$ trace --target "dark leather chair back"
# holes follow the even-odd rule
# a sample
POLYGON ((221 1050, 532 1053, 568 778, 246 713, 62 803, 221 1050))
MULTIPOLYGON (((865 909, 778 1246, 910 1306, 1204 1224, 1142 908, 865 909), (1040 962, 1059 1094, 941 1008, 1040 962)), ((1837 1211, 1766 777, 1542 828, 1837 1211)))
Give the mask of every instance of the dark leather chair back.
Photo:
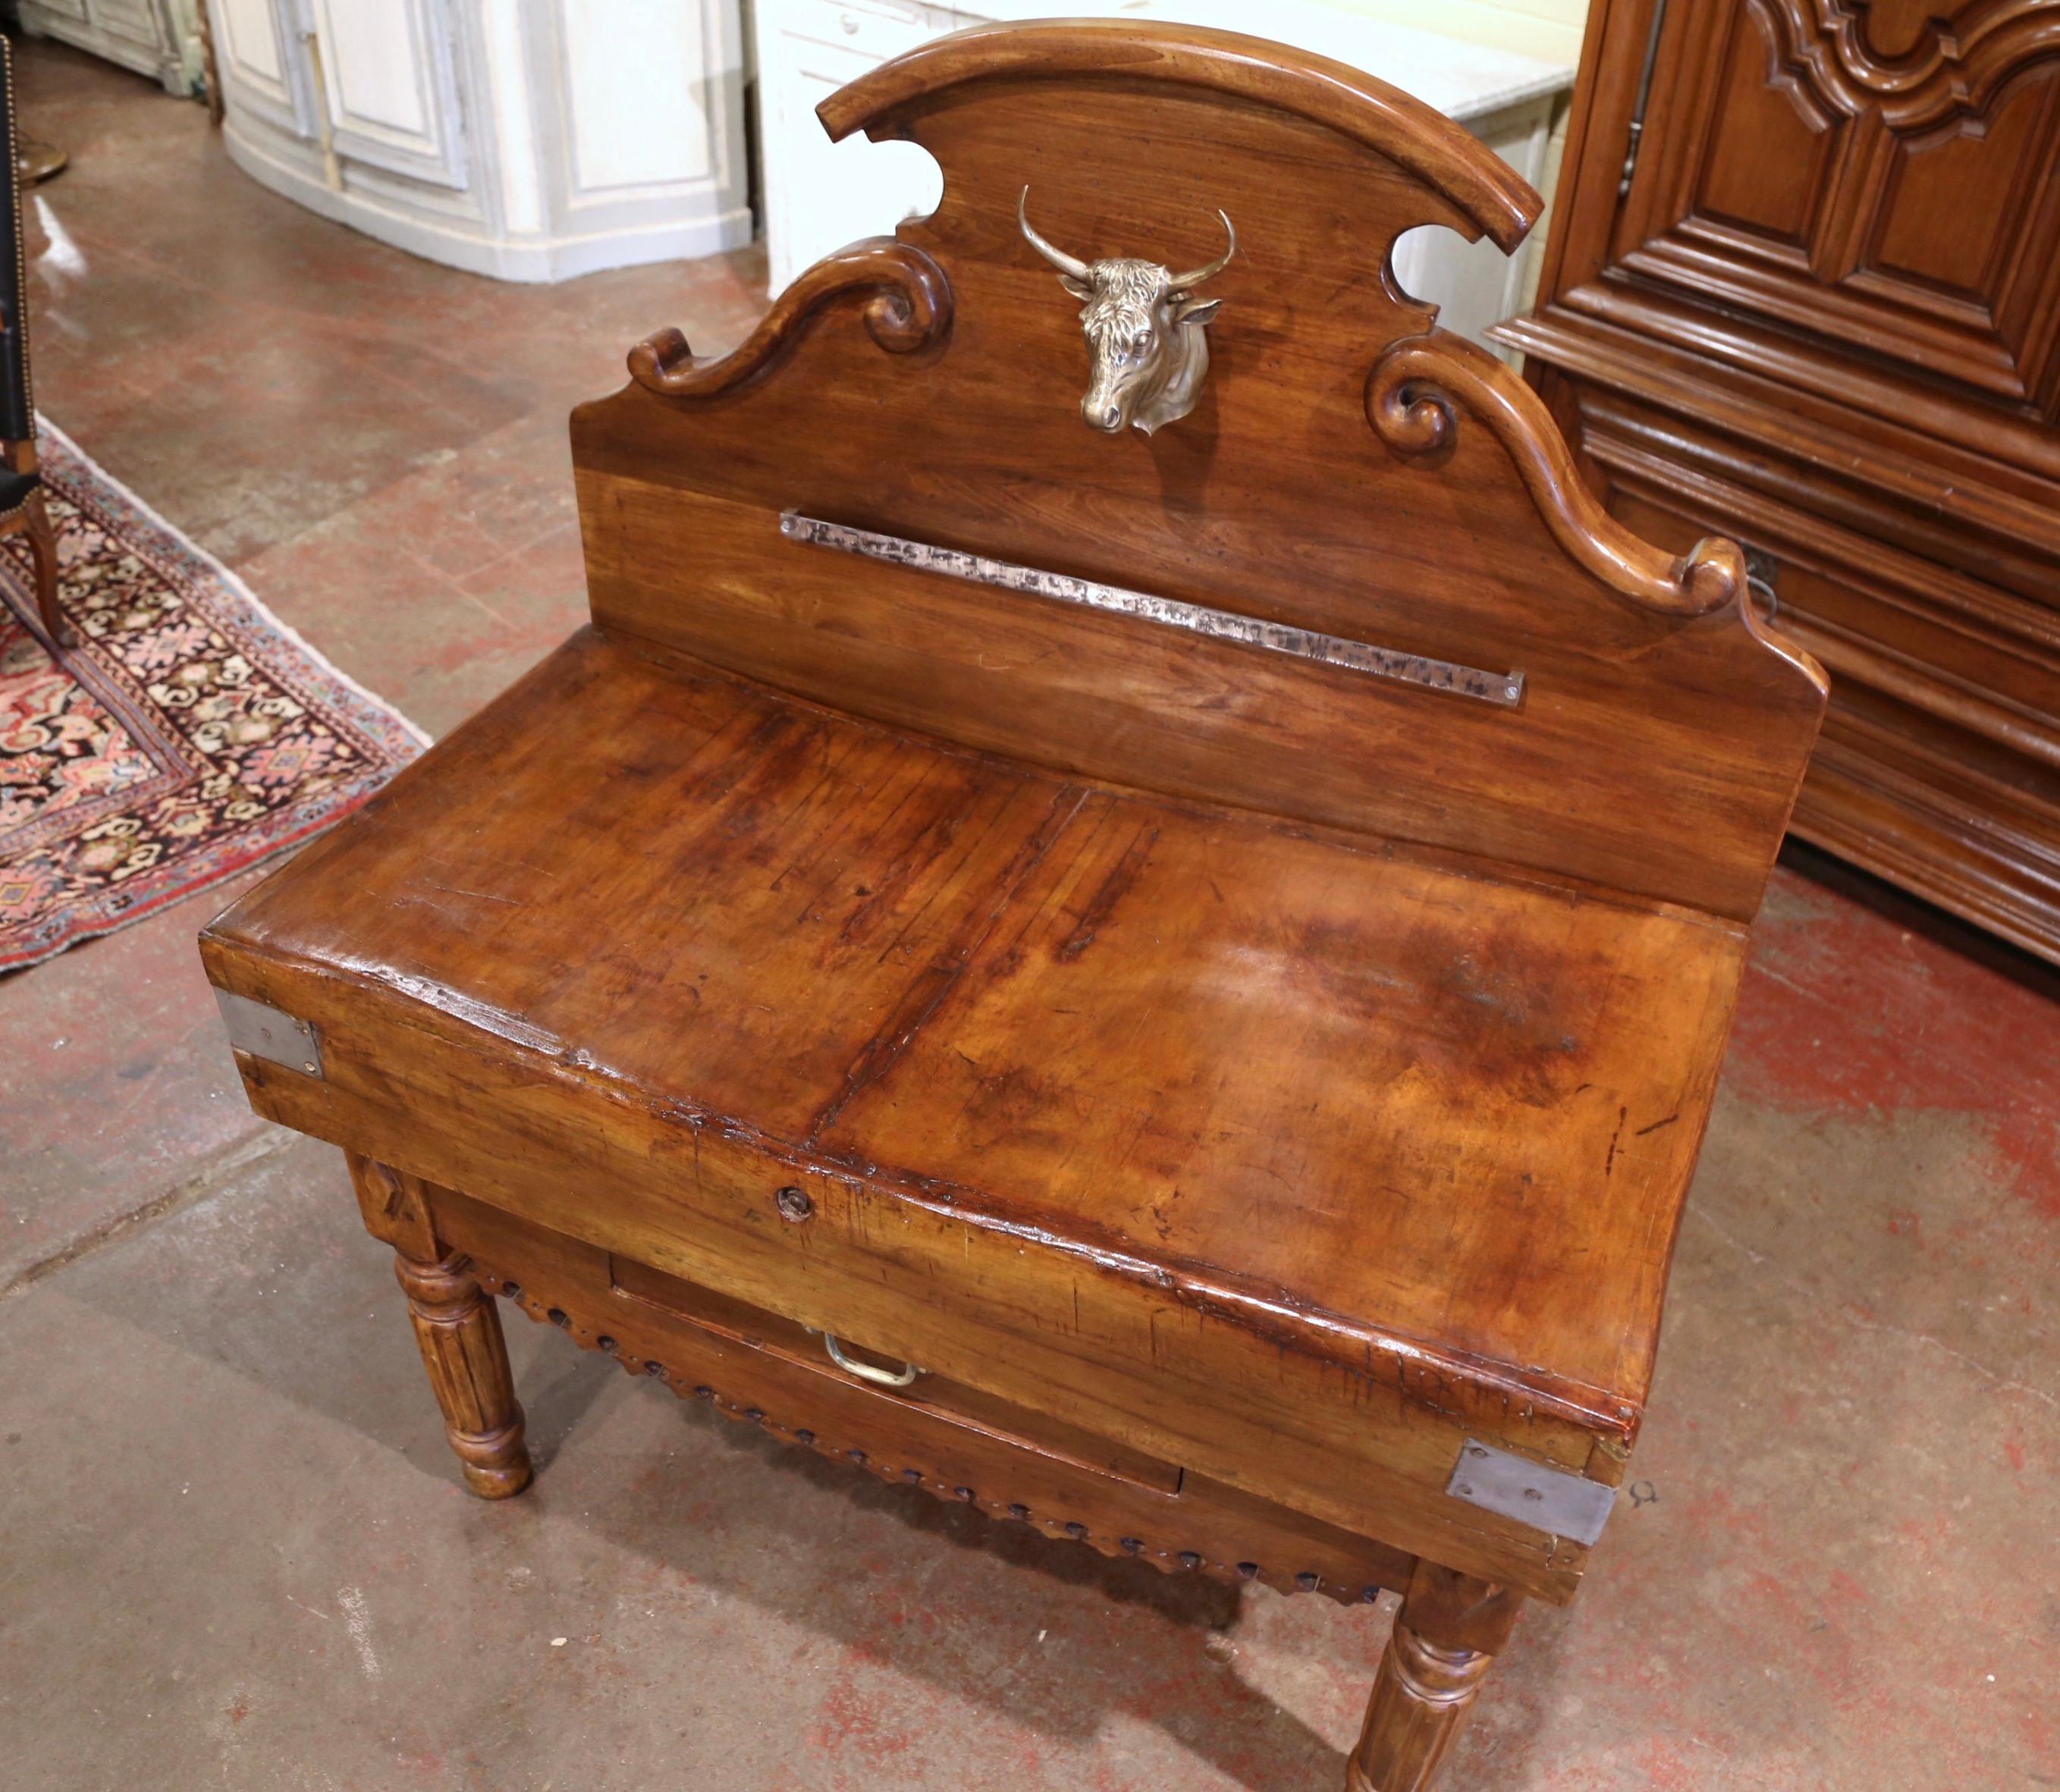
POLYGON ((0 437, 10 441, 26 441, 34 438, 34 413, 29 364, 25 253, 23 245, 12 46, 0 38, 0 142, 3 142, 7 161, 6 178, 0 182, 0 437))

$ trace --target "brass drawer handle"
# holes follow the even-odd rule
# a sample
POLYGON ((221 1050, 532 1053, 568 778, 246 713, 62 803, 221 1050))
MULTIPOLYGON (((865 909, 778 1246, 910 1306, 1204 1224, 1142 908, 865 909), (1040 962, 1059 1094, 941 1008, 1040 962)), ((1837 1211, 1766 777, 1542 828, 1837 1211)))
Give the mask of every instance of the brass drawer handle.
POLYGON ((858 1378, 887 1387, 905 1387, 912 1385, 923 1371, 911 1363, 899 1371, 887 1371, 848 1357, 835 1335, 823 1333, 826 1351, 836 1367, 858 1378))

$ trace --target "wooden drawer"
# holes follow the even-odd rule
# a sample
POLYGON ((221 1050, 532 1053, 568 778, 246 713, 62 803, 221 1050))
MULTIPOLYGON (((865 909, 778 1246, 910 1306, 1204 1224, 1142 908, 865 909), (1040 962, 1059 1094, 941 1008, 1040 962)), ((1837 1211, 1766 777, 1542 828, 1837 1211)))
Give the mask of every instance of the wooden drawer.
POLYGON ((926 1373, 908 1389, 887 1389, 856 1380, 828 1362, 820 1335, 770 1312, 440 1189, 432 1197, 437 1233, 473 1257, 480 1279, 533 1318, 733 1419, 894 1483, 904 1484, 1120 1555, 1137 1556, 1167 1571, 1202 1571, 1228 1581, 1262 1579, 1284 1590, 1321 1590, 1348 1603, 1406 1586, 1410 1559, 1399 1552, 1194 1475, 1179 1466, 1002 1402, 962 1383, 926 1373))
POLYGON ((798 38, 847 51, 872 66, 899 54, 956 26, 951 13, 916 5, 894 5, 882 0, 790 0, 780 15, 780 29, 798 38))
POLYGON ((1621 480, 1611 493, 1611 512, 1654 539, 1685 545, 1718 529, 1759 550, 1779 604, 1781 625, 1818 657, 1833 676, 1834 708, 1850 686, 1865 686, 2019 756, 2052 796, 2060 796, 2060 618, 1886 545, 1850 536, 1805 512, 1767 502, 1719 481, 1702 481, 1692 501, 1631 477, 1621 480))
POLYGON ((1713 530, 1733 533, 1768 553, 1783 628, 1821 661, 1832 676, 1831 704, 1791 828, 1795 834, 2035 953, 2060 959, 2060 617, 1883 542, 1864 541, 1808 513, 1721 481, 1702 478, 1687 495, 1626 462, 1610 501, 1613 513, 1648 538, 1683 547, 1713 530))
MULTIPOLYGON (((1183 1473, 1179 1467, 996 1399, 981 1390, 917 1367, 913 1383, 892 1389, 835 1364, 827 1341, 832 1337, 628 1258, 609 1254, 606 1263, 611 1291, 619 1299, 637 1300, 672 1317, 820 1375, 826 1365, 893 1403, 934 1414, 940 1421, 1040 1451, 1083 1471, 1108 1475, 1169 1495, 1179 1492, 1183 1473)), ((867 1351, 838 1341, 848 1359, 881 1372, 915 1367, 889 1359, 869 1359, 867 1351)))

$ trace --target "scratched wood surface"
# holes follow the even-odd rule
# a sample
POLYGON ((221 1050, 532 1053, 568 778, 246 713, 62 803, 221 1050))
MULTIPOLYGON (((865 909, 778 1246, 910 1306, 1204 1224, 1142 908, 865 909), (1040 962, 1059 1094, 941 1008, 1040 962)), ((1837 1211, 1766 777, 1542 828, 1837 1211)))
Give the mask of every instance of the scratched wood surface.
MULTIPOLYGON (((588 633, 220 923, 207 948, 216 978, 317 1024, 327 1080, 285 1073, 253 1082, 273 1116, 649 1260, 1253 1486, 1311 1491, 1331 1522, 1363 1523, 1400 1501, 1378 1459, 1399 1450, 1434 1517, 1460 1435, 1487 1435, 1610 1479, 1643 1402, 1678 1206, 1706 1115, 1744 940, 1733 924, 1217 808, 1168 804, 900 735, 588 633), (1248 1465, 1249 1431, 1284 1427, 1281 1343, 1309 1359, 1329 1467, 1248 1465), (780 1224, 772 1193, 792 1180, 823 1191, 808 1226, 780 1224), (1181 1425, 1146 1411, 1154 1374, 1189 1382, 1181 1425), (1203 1330, 1128 1315, 1142 1287, 1203 1330), (1368 1414, 1383 1387, 1421 1403, 1415 1418, 1368 1414), (1099 1355, 1121 1391, 1083 1383, 1080 1354, 1099 1355), (1244 1429, 1232 1446, 1205 1431, 1212 1407, 1244 1429), (1261 1347, 1234 1378, 1225 1332, 1261 1347)), ((1501 1570, 1556 1582, 1564 1562, 1533 1551, 1501 1570)))
POLYGON ((890 733, 714 676, 695 677, 587 634, 445 747, 441 776, 409 778, 382 800, 374 824, 340 831, 237 911, 237 938, 275 958, 373 968, 379 984, 525 1050, 575 1061, 606 1080, 752 1129, 851 1173, 920 1181, 967 1216, 1038 1227, 1095 1249, 1132 1254, 1289 1309, 1515 1366, 1540 1389, 1642 1400, 1677 1199, 1696 1147, 1742 953, 1741 931, 1687 912, 1605 900, 1220 811, 1167 805, 890 733))

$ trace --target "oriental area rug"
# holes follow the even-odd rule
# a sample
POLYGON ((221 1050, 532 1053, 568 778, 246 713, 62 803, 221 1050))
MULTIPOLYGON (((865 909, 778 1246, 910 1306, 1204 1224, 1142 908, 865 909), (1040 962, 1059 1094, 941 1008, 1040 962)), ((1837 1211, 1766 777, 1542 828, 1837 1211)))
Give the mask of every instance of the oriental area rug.
POLYGON ((21 968, 141 919, 309 837, 358 805, 427 743, 419 731, 327 662, 273 616, 235 576, 116 482, 47 422, 41 425, 40 461, 60 550, 59 599, 76 641, 56 654, 40 631, 26 539, 0 542, 0 972, 21 968))

